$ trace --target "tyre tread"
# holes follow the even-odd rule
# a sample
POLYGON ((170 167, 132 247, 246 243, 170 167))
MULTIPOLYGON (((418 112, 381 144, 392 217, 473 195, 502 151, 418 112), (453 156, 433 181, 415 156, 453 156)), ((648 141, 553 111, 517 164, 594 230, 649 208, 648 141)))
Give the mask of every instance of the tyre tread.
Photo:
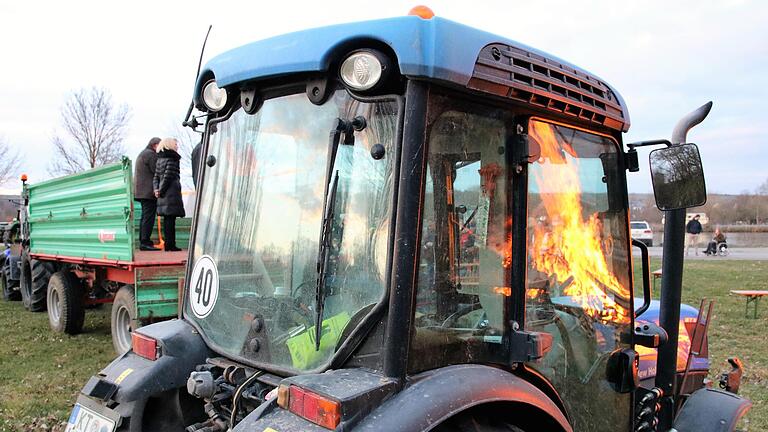
POLYGON ((51 327, 55 331, 73 335, 80 333, 84 325, 85 311, 83 299, 83 289, 82 285, 75 275, 67 271, 60 271, 53 274, 50 278, 48 289, 58 289, 59 299, 62 304, 61 307, 59 325, 55 326, 51 322, 51 327))
POLYGON ((41 312, 46 310, 46 301, 47 289, 50 278, 56 269, 54 264, 50 262, 31 259, 30 263, 32 279, 31 282, 31 288, 29 304, 30 311, 37 312, 41 312))

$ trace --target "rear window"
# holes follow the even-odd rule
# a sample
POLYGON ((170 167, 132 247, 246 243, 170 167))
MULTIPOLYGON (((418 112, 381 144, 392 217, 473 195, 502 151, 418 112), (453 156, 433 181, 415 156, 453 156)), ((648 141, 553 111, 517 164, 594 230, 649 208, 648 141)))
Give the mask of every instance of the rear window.
POLYGON ((630 225, 631 229, 648 229, 649 227, 647 223, 645 222, 631 222, 630 225))

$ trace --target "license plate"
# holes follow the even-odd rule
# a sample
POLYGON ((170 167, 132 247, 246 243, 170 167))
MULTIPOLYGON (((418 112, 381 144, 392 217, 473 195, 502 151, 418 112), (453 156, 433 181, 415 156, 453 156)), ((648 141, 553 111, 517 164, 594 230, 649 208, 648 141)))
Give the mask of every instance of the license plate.
POLYGON ((78 404, 76 404, 73 409, 64 432, 113 432, 115 428, 115 422, 97 413, 78 404))

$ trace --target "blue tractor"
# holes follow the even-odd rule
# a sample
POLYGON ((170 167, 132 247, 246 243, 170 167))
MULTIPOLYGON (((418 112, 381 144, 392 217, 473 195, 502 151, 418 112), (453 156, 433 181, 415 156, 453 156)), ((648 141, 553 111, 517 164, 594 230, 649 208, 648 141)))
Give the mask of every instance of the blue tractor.
POLYGON ((86 383, 69 420, 69 431, 488 431, 730 431, 751 404, 732 392, 709 388, 703 379, 709 366, 701 343, 683 355, 691 364, 678 368, 678 342, 691 337, 678 326, 702 317, 680 304, 685 207, 701 205, 706 196, 698 149, 684 139, 687 131, 705 117, 711 103, 681 119, 672 138, 623 145, 622 136, 630 127, 627 105, 616 90, 595 75, 523 44, 437 17, 421 7, 416 15, 313 29, 252 43, 217 56, 200 70, 192 103, 202 114, 184 123, 204 130, 198 189, 181 317, 135 330, 131 348, 86 383), (640 243, 644 280, 641 299, 634 300, 626 175, 639 169, 638 147, 659 146, 649 155, 658 207, 667 212, 661 302, 651 302, 647 249, 640 243))

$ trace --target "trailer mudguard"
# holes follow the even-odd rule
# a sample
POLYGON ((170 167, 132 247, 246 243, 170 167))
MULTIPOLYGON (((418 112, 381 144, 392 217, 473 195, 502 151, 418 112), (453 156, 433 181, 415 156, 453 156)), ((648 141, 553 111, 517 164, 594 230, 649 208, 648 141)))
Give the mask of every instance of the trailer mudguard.
MULTIPOLYGON (((398 393, 365 417, 355 429, 362 431, 427 431, 453 416, 473 407, 489 403, 505 402, 525 407, 523 411, 516 413, 520 416, 532 416, 537 412, 551 419, 553 425, 559 426, 559 430, 565 432, 573 432, 564 414, 551 399, 535 386, 521 378, 501 369, 480 365, 455 365, 428 372, 415 378, 414 382, 398 393)), ((502 414, 514 420, 516 412, 505 412, 502 414)))
POLYGON ((703 388, 693 393, 683 406, 674 422, 674 428, 679 432, 696 432, 700 431, 717 432, 729 432, 734 430, 738 421, 753 405, 750 401, 735 394, 717 389, 703 388))
POLYGON ((136 331, 157 340, 161 356, 154 361, 143 358, 130 351, 117 358, 99 373, 91 378, 81 391, 78 402, 92 408, 98 405, 101 413, 110 418, 120 417, 118 423, 125 423, 125 419, 130 419, 130 431, 140 430, 141 419, 148 401, 152 398, 162 401, 164 395, 174 392, 179 388, 185 387, 189 375, 198 364, 202 364, 212 353, 192 326, 183 320, 174 319, 143 327, 136 331))

